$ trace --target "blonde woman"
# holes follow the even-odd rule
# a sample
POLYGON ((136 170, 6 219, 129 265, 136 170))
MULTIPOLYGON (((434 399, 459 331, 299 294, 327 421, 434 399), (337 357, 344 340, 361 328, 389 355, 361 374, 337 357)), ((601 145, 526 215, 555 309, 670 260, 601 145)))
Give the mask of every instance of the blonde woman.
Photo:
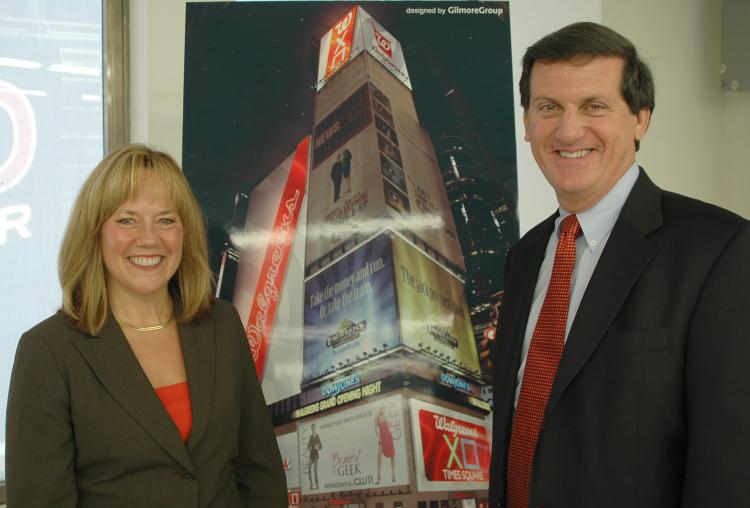
POLYGON ((59 256, 59 273, 63 295, 62 310, 25 333, 20 340, 13 369, 8 404, 6 465, 9 506, 59 507, 287 507, 286 486, 279 451, 240 320, 231 305, 211 298, 205 230, 198 204, 177 163, 167 155, 140 145, 129 145, 106 156, 84 183, 73 209, 59 256))

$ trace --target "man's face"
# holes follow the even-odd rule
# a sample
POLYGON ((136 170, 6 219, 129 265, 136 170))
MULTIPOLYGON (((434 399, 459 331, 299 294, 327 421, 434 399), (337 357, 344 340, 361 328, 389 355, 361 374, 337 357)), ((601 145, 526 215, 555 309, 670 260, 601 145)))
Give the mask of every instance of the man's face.
POLYGON ((545 177, 555 190, 559 203, 566 209, 575 213, 583 211, 594 205, 609 191, 635 160, 635 140, 643 138, 651 115, 647 108, 633 115, 621 94, 620 86, 622 79, 624 60, 616 57, 594 57, 596 58, 545 63, 535 61, 531 72, 529 109, 524 113, 525 139, 530 142, 533 154, 545 177))

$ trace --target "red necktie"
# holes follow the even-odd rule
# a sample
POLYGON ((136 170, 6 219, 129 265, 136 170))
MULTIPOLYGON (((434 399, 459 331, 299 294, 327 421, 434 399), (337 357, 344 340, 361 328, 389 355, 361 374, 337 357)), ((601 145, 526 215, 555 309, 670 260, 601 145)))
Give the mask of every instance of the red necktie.
POLYGON ((563 349, 570 297, 571 282, 576 256, 576 238, 580 232, 580 225, 575 215, 570 215, 562 221, 559 240, 555 255, 551 278, 529 347, 523 379, 513 423, 508 455, 507 478, 507 508, 528 508, 532 465, 540 428, 563 349))

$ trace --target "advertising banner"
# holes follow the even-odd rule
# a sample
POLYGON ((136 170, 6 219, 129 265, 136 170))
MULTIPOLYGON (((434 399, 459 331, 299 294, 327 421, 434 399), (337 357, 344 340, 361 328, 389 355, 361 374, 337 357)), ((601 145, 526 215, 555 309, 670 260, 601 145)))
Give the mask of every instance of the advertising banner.
MULTIPOLYGON (((307 231, 305 265, 309 267, 355 236, 362 238, 375 234, 385 226, 382 219, 386 214, 382 190, 380 163, 378 159, 374 130, 370 116, 370 124, 352 138, 340 142, 326 141, 319 145, 319 153, 328 153, 327 157, 311 170, 309 193, 316 198, 310 201, 307 213, 307 231)), ((367 88, 363 87, 360 91, 367 93, 367 88)), ((343 125, 343 121, 332 125, 343 125)))
POLYGON ((376 21, 363 9, 359 8, 358 27, 361 31, 362 43, 366 51, 373 55, 376 59, 410 90, 412 90, 411 83, 407 69, 402 48, 400 43, 395 37, 376 21))
POLYGON ((371 240, 310 278, 305 284, 304 327, 304 365, 303 384, 308 382, 393 348, 400 344, 397 321, 392 252, 388 236, 382 235, 371 240))
POLYGON ((298 429, 299 445, 301 452, 302 474, 302 495, 367 489, 379 486, 393 486, 409 484, 409 480, 406 450, 406 423, 403 413, 402 396, 395 395, 301 423, 298 429))
POLYGON ((370 105, 370 98, 369 89, 365 84, 345 100, 331 113, 321 120, 315 127, 313 135, 313 168, 317 167, 321 162, 345 144, 351 138, 372 122, 372 113, 370 105))
POLYGON ((302 355, 302 303, 298 285, 304 273, 304 248, 306 213, 305 193, 310 140, 309 135, 299 143, 296 150, 266 177, 251 193, 244 226, 231 232, 232 242, 239 250, 239 262, 235 281, 233 302, 243 322, 267 403, 271 403, 299 393, 302 355))
POLYGON ((393 236, 394 267, 399 306, 400 327, 404 343, 413 349, 424 352, 445 363, 476 375, 479 373, 479 362, 462 282, 441 266, 401 238, 393 236))
POLYGON ((341 67, 349 61, 355 32, 356 15, 358 8, 354 7, 349 11, 321 38, 321 67, 324 71, 323 80, 327 80, 330 77, 341 67))
POLYGON ((439 406, 415 399, 410 399, 410 410, 416 470, 417 490, 421 492, 430 491, 483 490, 488 489, 491 446, 488 431, 484 421, 439 406))

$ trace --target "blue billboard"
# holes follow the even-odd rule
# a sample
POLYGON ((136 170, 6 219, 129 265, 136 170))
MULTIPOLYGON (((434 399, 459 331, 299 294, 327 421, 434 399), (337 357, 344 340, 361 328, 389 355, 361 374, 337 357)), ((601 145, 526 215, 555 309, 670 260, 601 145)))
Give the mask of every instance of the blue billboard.
POLYGON ((304 339, 303 352, 303 384, 307 383, 392 349, 400 345, 391 240, 387 235, 380 235, 311 277, 305 284, 304 339))

